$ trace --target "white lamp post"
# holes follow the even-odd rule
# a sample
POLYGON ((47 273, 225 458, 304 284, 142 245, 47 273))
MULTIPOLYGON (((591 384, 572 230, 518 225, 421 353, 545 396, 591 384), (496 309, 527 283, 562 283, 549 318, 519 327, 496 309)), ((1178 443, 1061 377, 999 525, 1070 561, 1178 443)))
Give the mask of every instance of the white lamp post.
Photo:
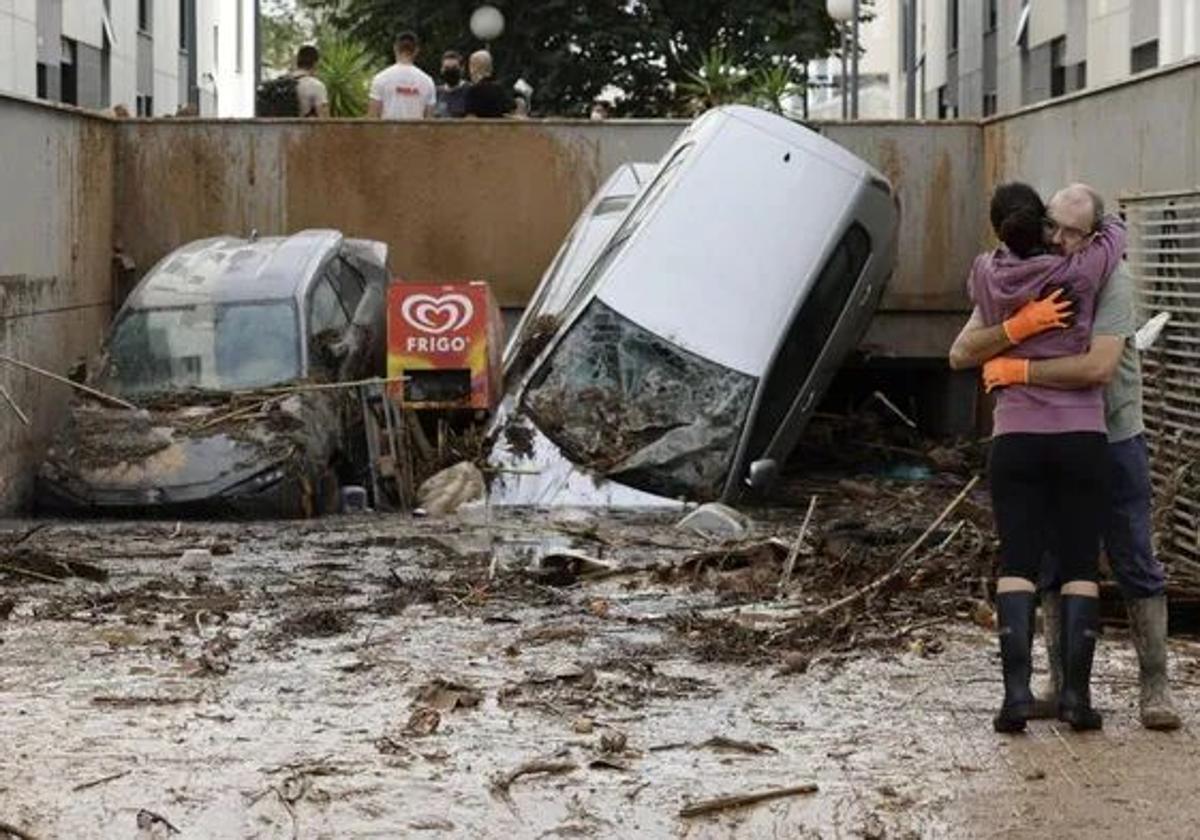
POLYGON ((841 24, 843 49, 842 53, 843 105, 843 118, 847 117, 847 91, 849 94, 849 118, 858 119, 858 93, 859 83, 858 56, 860 0, 826 0, 826 9, 830 17, 841 24), (846 75, 846 52, 851 51, 851 79, 848 86, 846 75), (845 23, 851 21, 851 32, 848 40, 845 23))
POLYGON ((484 5, 479 7, 472 13, 469 24, 470 30, 474 36, 485 43, 489 43, 497 38, 503 33, 505 22, 502 12, 494 6, 484 5))

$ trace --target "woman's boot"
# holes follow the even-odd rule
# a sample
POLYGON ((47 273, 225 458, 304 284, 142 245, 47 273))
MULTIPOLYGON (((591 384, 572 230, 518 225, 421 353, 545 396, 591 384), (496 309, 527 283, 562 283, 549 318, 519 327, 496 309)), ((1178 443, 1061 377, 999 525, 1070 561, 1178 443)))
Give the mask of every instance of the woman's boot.
POLYGON ((1035 701, 1029 686, 1032 673, 1032 658, 1031 654, 1035 613, 1037 598, 1033 591, 1009 591, 996 595, 996 605, 1005 694, 1003 704, 993 721, 995 732, 1012 733, 1024 731, 1035 701))
POLYGON ((1062 623, 1060 640, 1063 663, 1063 686, 1059 704, 1059 719, 1070 724, 1075 731, 1096 730, 1102 728, 1102 716, 1091 707, 1090 682, 1096 638, 1099 626, 1099 598, 1064 593, 1061 598, 1062 623))

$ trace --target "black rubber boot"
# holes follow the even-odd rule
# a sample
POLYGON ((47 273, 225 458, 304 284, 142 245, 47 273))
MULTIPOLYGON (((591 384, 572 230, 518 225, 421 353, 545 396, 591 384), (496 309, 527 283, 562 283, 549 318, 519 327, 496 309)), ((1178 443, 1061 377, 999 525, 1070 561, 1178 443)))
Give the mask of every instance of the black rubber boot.
POLYGON ((1063 595, 1061 599, 1061 649, 1063 661, 1063 686, 1059 701, 1059 720, 1070 724, 1075 731, 1099 730, 1102 726, 1102 716, 1091 707, 1090 682, 1095 646, 1099 625, 1099 598, 1075 595, 1063 595))
POLYGON ((1035 699, 1030 688, 1032 672, 1032 644, 1037 597, 1035 593, 1019 591, 997 594, 996 605, 1005 694, 1003 704, 993 721, 995 732, 1014 733, 1023 731, 1032 713, 1035 699))

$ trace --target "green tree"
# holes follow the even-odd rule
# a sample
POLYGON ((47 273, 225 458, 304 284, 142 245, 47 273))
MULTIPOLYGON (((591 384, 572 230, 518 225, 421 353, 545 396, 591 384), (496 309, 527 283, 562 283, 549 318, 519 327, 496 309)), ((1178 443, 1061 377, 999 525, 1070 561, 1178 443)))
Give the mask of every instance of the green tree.
POLYGON ((370 80, 379 68, 373 62, 373 58, 361 44, 344 35, 325 29, 318 40, 320 59, 317 75, 326 84, 331 117, 360 117, 366 115, 370 80))
MULTIPOLYGON (((775 64, 800 66, 810 59, 828 54, 836 40, 833 23, 824 11, 824 0, 491 0, 505 13, 506 32, 492 45, 498 77, 510 83, 524 77, 534 88, 534 113, 583 117, 592 101, 611 85, 624 94, 616 104, 617 114, 648 117, 690 114, 696 105, 695 76, 715 48, 722 51, 728 66, 744 73, 775 64)), ((329 12, 331 22, 351 34, 381 59, 391 60, 391 43, 397 31, 415 30, 425 43, 418 63, 435 72, 442 50, 453 48, 466 53, 479 46, 468 31, 468 19, 480 0, 309 0, 317 9, 329 12)))

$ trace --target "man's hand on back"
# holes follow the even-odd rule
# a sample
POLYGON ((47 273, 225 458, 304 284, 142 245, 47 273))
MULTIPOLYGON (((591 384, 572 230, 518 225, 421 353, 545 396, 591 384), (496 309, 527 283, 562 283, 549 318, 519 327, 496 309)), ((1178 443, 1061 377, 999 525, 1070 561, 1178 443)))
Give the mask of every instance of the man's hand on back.
POLYGON ((1003 356, 998 356, 986 362, 981 370, 986 393, 991 393, 994 389, 1007 386, 1028 384, 1029 380, 1030 360, 1003 356))
POLYGON ((1013 344, 1018 344, 1049 329, 1064 329, 1072 324, 1074 301, 1066 294, 1064 289, 1060 288, 1047 297, 1027 303, 1012 316, 1003 322, 1003 329, 1013 344))

